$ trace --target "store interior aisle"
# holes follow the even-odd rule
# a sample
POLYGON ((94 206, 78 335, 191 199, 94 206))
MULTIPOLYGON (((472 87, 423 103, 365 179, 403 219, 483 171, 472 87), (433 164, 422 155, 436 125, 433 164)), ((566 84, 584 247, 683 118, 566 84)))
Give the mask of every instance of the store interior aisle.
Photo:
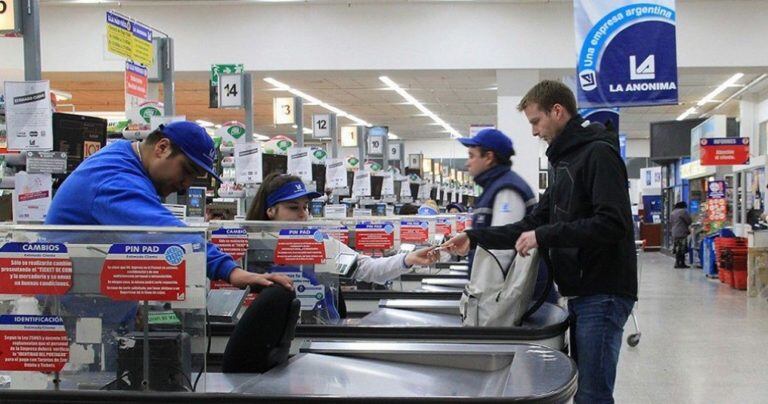
POLYGON ((642 259, 643 268, 638 316, 643 334, 639 346, 632 348, 626 344, 626 336, 634 330, 630 320, 625 328, 625 340, 622 348, 614 398, 617 403, 751 403, 766 402, 768 386, 765 370, 768 365, 768 304, 746 296, 746 292, 732 289, 716 280, 707 280, 699 269, 673 269, 674 259, 658 253, 646 253, 642 259))

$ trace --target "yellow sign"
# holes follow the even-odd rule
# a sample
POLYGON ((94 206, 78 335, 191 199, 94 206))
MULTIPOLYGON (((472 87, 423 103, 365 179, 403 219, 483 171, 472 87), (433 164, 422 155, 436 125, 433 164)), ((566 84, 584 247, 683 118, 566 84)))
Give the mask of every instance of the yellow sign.
POLYGON ((144 25, 135 21, 132 21, 111 11, 107 13, 106 22, 108 51, 136 62, 148 67, 152 65, 154 53, 152 41, 153 33, 151 29, 144 25))
POLYGON ((17 23, 18 22, 16 14, 15 0, 0 0, 0 33, 7 33, 16 32, 20 30, 20 28, 17 23))

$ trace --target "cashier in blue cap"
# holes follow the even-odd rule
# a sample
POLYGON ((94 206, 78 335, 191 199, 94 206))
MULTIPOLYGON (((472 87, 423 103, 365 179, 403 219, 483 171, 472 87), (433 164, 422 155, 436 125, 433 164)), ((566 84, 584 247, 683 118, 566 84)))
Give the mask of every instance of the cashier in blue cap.
MULTIPOLYGON (((189 188, 194 178, 208 174, 221 181, 212 168, 216 154, 213 141, 203 128, 193 122, 181 121, 165 125, 154 131, 144 141, 136 142, 121 140, 109 145, 84 161, 64 182, 54 196, 46 220, 46 224, 72 225, 187 226, 162 205, 162 198, 189 188)), ((291 279, 280 275, 258 274, 245 271, 228 255, 222 252, 210 242, 207 246, 207 278, 224 280, 235 286, 242 287, 249 285, 269 286, 275 282, 291 289, 291 279)))
POLYGON ((483 192, 476 201, 473 212, 473 228, 481 228, 501 225, 518 221, 536 204, 535 196, 530 186, 517 174, 511 169, 512 163, 511 158, 515 153, 511 139, 507 135, 496 129, 484 129, 471 138, 462 138, 458 140, 468 148, 468 159, 466 165, 467 170, 477 184, 483 188, 483 192))
MULTIPOLYGON (((304 221, 309 220, 309 202, 313 199, 319 197, 320 193, 308 191, 299 177, 286 174, 277 174, 273 173, 264 178, 263 182, 247 215, 247 220, 304 221)), ((424 248, 408 253, 402 253, 387 257, 374 258, 360 254, 357 259, 357 268, 353 274, 354 278, 359 281, 382 284, 398 277, 414 265, 430 265, 436 262, 437 258, 429 253, 435 248, 424 248)), ((338 240, 332 245, 333 253, 348 252, 355 252, 338 240)))

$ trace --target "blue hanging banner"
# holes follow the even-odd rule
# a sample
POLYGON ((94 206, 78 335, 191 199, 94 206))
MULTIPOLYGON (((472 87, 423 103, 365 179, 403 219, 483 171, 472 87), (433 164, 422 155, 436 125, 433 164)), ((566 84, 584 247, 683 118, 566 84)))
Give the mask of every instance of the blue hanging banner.
POLYGON ((674 0, 651 0, 638 2, 629 0, 574 0, 575 37, 578 57, 577 68, 577 94, 579 106, 586 108, 657 105, 678 104, 678 91, 676 53, 676 13, 674 0))
POLYGON ((592 122, 598 122, 604 124, 607 128, 609 122, 612 127, 612 131, 616 133, 620 133, 619 128, 619 108, 587 108, 585 109, 579 109, 579 113, 583 118, 592 122))

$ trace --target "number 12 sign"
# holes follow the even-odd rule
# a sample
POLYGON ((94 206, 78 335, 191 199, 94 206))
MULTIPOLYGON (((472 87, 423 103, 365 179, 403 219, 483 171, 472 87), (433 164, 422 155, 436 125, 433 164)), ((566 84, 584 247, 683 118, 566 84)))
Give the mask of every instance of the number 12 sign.
POLYGON ((313 138, 327 138, 331 137, 330 130, 330 114, 313 114, 313 138))

